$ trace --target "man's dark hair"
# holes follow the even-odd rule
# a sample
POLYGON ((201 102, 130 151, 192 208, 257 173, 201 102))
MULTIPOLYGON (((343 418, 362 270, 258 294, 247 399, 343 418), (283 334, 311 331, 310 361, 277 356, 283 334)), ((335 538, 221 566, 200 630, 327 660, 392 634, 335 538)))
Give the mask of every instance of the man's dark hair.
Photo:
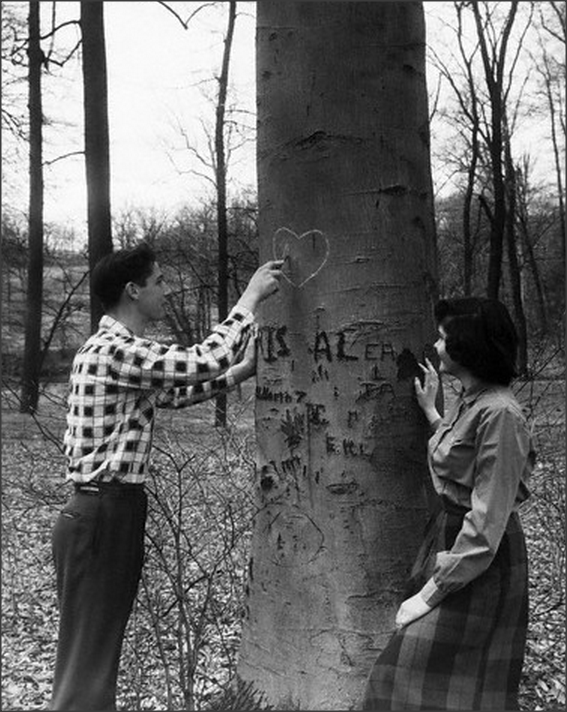
POLYGON ((92 276, 92 285, 94 293, 100 300, 105 310, 110 309, 118 304, 127 283, 132 282, 144 287, 147 279, 152 273, 154 264, 156 260, 156 256, 152 249, 145 243, 141 243, 133 248, 123 249, 109 254, 102 258, 95 266, 92 276))
POLYGON ((485 382, 508 385, 516 375, 517 333, 513 322, 505 305, 496 300, 470 297, 458 299, 440 301, 435 308, 435 315, 438 325, 442 326, 446 334, 446 350, 451 359, 467 369, 475 376, 485 382))

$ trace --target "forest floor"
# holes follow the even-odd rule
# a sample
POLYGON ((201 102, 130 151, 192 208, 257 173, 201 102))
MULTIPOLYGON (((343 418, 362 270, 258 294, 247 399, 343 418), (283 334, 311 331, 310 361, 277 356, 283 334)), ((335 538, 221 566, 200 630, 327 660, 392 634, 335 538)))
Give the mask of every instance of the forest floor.
MULTIPOLYGON (((157 471, 163 472, 168 462, 178 474, 194 466, 199 487, 191 491, 184 522, 191 536, 204 542, 199 552, 188 550, 189 563, 197 572, 187 593, 193 617, 181 636, 178 617, 170 619, 175 602, 166 592, 170 569, 161 569, 150 553, 148 565, 161 588, 155 589, 145 577, 126 638, 120 677, 119 709, 210 709, 232 675, 237 654, 252 509, 253 398, 249 387, 241 398, 230 396, 234 438, 220 441, 214 428, 212 404, 203 404, 182 412, 160 413, 157 422, 157 471), (232 529, 228 538, 225 529, 209 529, 201 514, 204 507, 209 519, 232 529), (182 466, 171 455, 179 443, 187 455, 182 466), (230 474, 221 479, 214 477, 224 466, 230 474), (211 458, 224 457, 226 462, 211 466, 211 458)), ((15 395, 5 388, 2 401, 3 488, 2 495, 2 710, 22 711, 48 709, 53 670, 57 629, 57 611, 50 545, 51 528, 69 489, 62 483, 64 467, 59 445, 64 425, 63 386, 53 386, 42 395, 37 419, 18 413, 15 395)), ((521 516, 526 534, 530 563, 530 626, 521 690, 521 709, 525 711, 564 709, 565 702, 565 556, 564 533, 565 511, 565 457, 564 382, 555 380, 519 384, 516 390, 532 416, 538 459, 532 482, 532 498, 522 507, 521 516)), ((149 524, 150 544, 159 546, 159 532, 149 524)))

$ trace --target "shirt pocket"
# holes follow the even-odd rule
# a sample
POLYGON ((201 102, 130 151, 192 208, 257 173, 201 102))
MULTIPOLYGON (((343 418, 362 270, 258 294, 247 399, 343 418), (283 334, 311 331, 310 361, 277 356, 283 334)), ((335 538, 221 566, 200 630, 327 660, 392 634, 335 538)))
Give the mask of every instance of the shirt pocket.
POLYGON ((434 468, 439 477, 453 481, 472 489, 474 478, 475 446, 473 437, 468 433, 459 432, 456 428, 444 434, 440 440, 432 458, 434 468))

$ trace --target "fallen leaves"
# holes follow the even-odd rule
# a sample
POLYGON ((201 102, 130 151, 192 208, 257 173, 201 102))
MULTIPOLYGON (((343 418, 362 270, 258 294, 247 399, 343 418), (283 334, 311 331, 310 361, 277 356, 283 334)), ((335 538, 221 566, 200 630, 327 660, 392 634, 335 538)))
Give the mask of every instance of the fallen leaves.
MULTIPOLYGON (((119 679, 119 708, 142 710, 188 709, 190 704, 199 709, 238 709, 219 705, 219 697, 233 675, 240 637, 241 605, 251 521, 249 482, 252 456, 247 445, 252 427, 251 406, 241 418, 239 436, 220 444, 211 439, 211 429, 196 409, 191 409, 191 429, 198 433, 197 443, 187 444, 187 416, 182 419, 179 439, 175 434, 176 419, 158 421, 155 466, 169 469, 158 485, 162 487, 160 512, 155 507, 150 521, 146 587, 142 587, 126 636, 119 679), (175 581, 171 564, 158 564, 159 554, 170 557, 176 540, 185 571, 182 581, 175 581), (186 498, 182 531, 172 526, 181 498, 186 498), (193 467, 191 476, 178 477, 179 471, 193 467), (179 607, 180 582, 184 606, 179 607), (170 477, 169 491, 163 490, 170 477)), ((69 489, 62 485, 63 462, 57 447, 39 437, 27 438, 34 425, 17 417, 11 435, 4 424, 2 509, 2 710, 23 711, 48 707, 55 657, 58 618, 51 554, 51 528, 69 489), (25 446, 19 438, 26 432, 25 446)), ((532 482, 533 496, 521 513, 526 536, 530 563, 530 623, 521 692, 521 710, 529 711, 561 709, 565 706, 565 640, 564 457, 556 448, 559 431, 554 437, 545 436, 551 447, 541 451, 532 482)))

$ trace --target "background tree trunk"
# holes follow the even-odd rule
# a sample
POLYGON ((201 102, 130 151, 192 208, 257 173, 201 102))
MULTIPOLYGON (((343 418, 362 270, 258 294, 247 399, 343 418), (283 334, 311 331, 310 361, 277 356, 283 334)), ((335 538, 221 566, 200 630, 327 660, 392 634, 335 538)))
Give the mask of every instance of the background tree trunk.
POLYGON ((516 175, 516 168, 513 162, 510 143, 510 136, 506 135, 504 160, 507 194, 507 206, 506 239, 510 285, 515 320, 518 336, 518 373, 523 376, 527 375, 528 367, 527 338, 527 326, 522 297, 522 277, 517 248, 517 197, 518 189, 516 175))
POLYGON ((479 152, 478 127, 476 123, 471 129, 471 153, 469 166, 467 168, 467 179, 464 197, 463 210, 463 296, 470 296, 472 293, 472 287, 474 272, 474 243, 472 227, 472 210, 474 198, 474 190, 479 152))
POLYGON ((530 225, 530 159, 525 155, 520 171, 516 175, 516 184, 518 227, 523 253, 533 281, 538 309, 539 321, 534 332, 540 337, 548 333, 548 314, 545 291, 541 277, 539 264, 536 259, 530 225))
POLYGON ((500 36, 495 38, 490 20, 490 3, 485 2, 481 3, 475 2, 471 4, 476 26, 489 100, 490 127, 486 135, 490 159, 493 200, 487 286, 487 297, 498 300, 501 283, 503 254, 506 225, 506 191, 504 179, 504 142, 503 125, 506 114, 506 106, 505 67, 508 43, 516 15, 518 0, 511 0, 507 17, 500 36), (487 18, 481 15, 483 7, 487 18))
POLYGON ((254 684, 277 709, 348 709, 358 704, 371 663, 390 635, 406 577, 422 535, 427 508, 426 425, 415 401, 413 379, 435 333, 432 311, 436 293, 434 229, 425 72, 425 32, 421 3, 258 2, 258 158, 261 259, 288 256, 280 295, 267 303, 262 313, 257 395, 258 499, 238 673, 241 678, 254 684))
POLYGON ((43 223, 44 189, 42 157, 42 128, 43 124, 41 84, 41 70, 43 58, 40 42, 40 7, 38 2, 30 2, 28 23, 29 31, 29 46, 28 50, 29 66, 29 114, 30 126, 29 149, 29 215, 28 219, 29 233, 28 241, 29 247, 28 260, 24 350, 20 410, 26 413, 33 413, 37 408, 39 393, 42 311, 43 283, 43 223))
MULTIPOLYGON (((545 95, 549 110, 549 121, 553 150, 562 240, 562 249, 564 263, 566 256, 566 228, 564 190, 564 148, 562 151, 560 135, 563 139, 563 147, 565 143, 565 114, 561 98, 564 94, 565 74, 565 64, 557 66, 550 55, 544 49, 541 63, 537 68, 543 80, 545 95)), ((567 25, 565 17, 565 8, 563 3, 551 2, 551 6, 557 14, 559 25, 562 29, 561 34, 553 32, 552 37, 561 37, 564 53, 566 48, 565 36, 567 25)), ((544 44, 546 39, 540 40, 544 44)))
MULTIPOLYGON (((85 156, 87 191, 88 242, 89 266, 91 272, 96 264, 103 256, 112 252, 111 214, 110 205, 110 177, 108 99, 103 4, 100 0, 82 1, 80 21, 83 47, 82 60, 84 90, 85 156)), ((103 311, 102 306, 92 292, 91 286, 90 308, 91 312, 91 330, 95 331, 103 311)))
MULTIPOLYGON (((236 14, 236 0, 230 0, 227 32, 224 42, 224 48, 221 72, 219 79, 219 92, 216 110, 215 133, 215 179, 217 199, 218 270, 218 321, 223 321, 228 315, 228 230, 226 177, 227 167, 224 132, 230 61, 236 14)), ((215 401, 215 426, 220 427, 226 426, 227 412, 227 399, 226 394, 220 394, 215 401)))

